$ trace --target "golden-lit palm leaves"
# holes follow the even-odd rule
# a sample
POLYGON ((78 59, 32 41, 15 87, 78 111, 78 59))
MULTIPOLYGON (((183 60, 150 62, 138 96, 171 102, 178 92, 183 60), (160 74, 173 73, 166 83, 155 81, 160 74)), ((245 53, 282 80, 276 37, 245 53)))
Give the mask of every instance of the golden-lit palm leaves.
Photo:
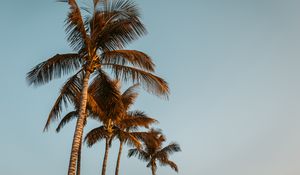
POLYGON ((165 137, 159 132, 155 131, 156 130, 151 130, 145 138, 144 142, 144 146, 143 149, 130 149, 128 153, 129 158, 130 157, 134 156, 138 157, 138 159, 148 162, 147 167, 151 167, 152 173, 154 175, 155 175, 157 168, 157 161, 163 166, 169 166, 178 173, 178 168, 176 164, 173 161, 169 160, 169 155, 175 152, 177 152, 181 151, 180 146, 176 143, 172 143, 165 147, 162 147, 163 142, 165 141, 165 137))
MULTIPOLYGON (((79 116, 77 120, 72 146, 68 175, 74 175, 78 150, 81 143, 85 117, 88 94, 88 86, 91 74, 95 73, 106 74, 104 70, 110 69, 114 74, 116 78, 126 81, 140 82, 148 91, 160 96, 167 96, 169 92, 168 86, 164 80, 152 74, 154 69, 154 65, 149 57, 145 54, 135 51, 124 51, 126 45, 144 35, 146 31, 139 18, 139 14, 138 9, 134 3, 129 0, 116 0, 112 1, 104 0, 94 1, 94 7, 87 15, 83 17, 80 8, 75 0, 61 0, 59 1, 68 3, 70 10, 66 20, 66 27, 67 39, 70 45, 73 49, 75 53, 65 54, 59 54, 36 66, 27 74, 28 83, 36 86, 47 83, 55 78, 59 78, 64 75, 81 68, 83 75, 81 86, 79 116)), ((56 104, 52 110, 54 115, 49 116, 46 126, 46 129, 52 119, 60 113, 61 109, 61 101, 66 101, 64 92, 63 90, 56 104)))
POLYGON ((53 79, 55 78, 59 78, 64 75, 68 74, 78 69, 82 66, 83 62, 80 55, 75 53, 71 53, 67 54, 56 54, 56 55, 41 63, 35 66, 31 71, 27 73, 27 82, 31 85, 37 86, 40 85, 47 83, 53 79))
MULTIPOLYGON (((120 158, 123 143, 126 143, 130 145, 133 145, 139 149, 141 145, 139 141, 136 136, 140 133, 131 133, 130 131, 139 127, 147 127, 153 123, 157 121, 146 116, 143 112, 137 111, 131 112, 127 112, 130 105, 132 105, 137 95, 136 89, 138 85, 134 85, 129 88, 121 95, 120 90, 119 82, 114 81, 109 81, 106 78, 107 85, 103 86, 104 83, 94 83, 95 90, 96 89, 101 89, 98 91, 94 91, 96 92, 94 98, 102 108, 105 115, 103 116, 100 115, 99 118, 102 121, 103 125, 99 127, 92 130, 87 134, 85 139, 88 146, 92 146, 97 142, 101 140, 106 140, 105 152, 103 160, 102 169, 102 174, 104 175, 106 170, 106 164, 108 156, 109 146, 111 143, 113 138, 117 137, 120 141, 120 147, 117 164, 117 168, 119 168, 120 158), (106 105, 108 103, 111 105, 106 105), (96 86, 100 86, 99 88, 96 86)), ((100 81, 96 79, 94 82, 100 81)))

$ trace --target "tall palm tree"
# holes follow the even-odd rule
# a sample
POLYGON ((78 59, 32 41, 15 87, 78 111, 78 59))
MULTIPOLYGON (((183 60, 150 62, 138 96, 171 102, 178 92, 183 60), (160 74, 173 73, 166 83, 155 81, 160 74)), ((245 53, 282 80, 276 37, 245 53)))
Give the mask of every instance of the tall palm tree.
MULTIPOLYGON (((74 76, 82 74, 83 78, 81 92, 79 110, 79 116, 77 119, 73 140, 68 171, 68 175, 75 175, 76 169, 76 162, 82 138, 88 95, 88 86, 91 75, 106 75, 105 70, 110 69, 116 78, 126 81, 130 80, 142 83, 147 90, 157 95, 162 95, 167 96, 169 91, 167 84, 164 80, 152 74, 154 71, 154 65, 149 56, 141 52, 134 50, 124 50, 126 45, 144 35, 147 32, 140 20, 137 6, 131 0, 116 0, 111 2, 98 0, 93 0, 93 7, 91 10, 85 9, 88 13, 83 17, 81 10, 75 0, 61 0, 61 2, 65 2, 69 4, 70 10, 66 20, 66 27, 67 39, 74 51, 73 53, 62 54, 58 54, 34 67, 27 75, 28 84, 37 86, 47 83, 55 78, 59 78, 76 70, 78 71, 74 76)), ((50 121, 55 118, 61 111, 61 104, 68 101, 66 93, 63 87, 61 93, 54 105, 48 119, 45 129, 47 129, 50 121)), ((74 77, 71 77, 66 85, 73 83, 74 77)))
MULTIPOLYGON (((80 81, 82 81, 82 77, 76 77, 75 75, 75 79, 72 82, 76 84, 70 84, 67 82, 63 88, 62 91, 68 92, 64 94, 67 100, 73 105, 75 109, 72 111, 66 114, 61 120, 59 124, 56 129, 56 132, 60 132, 63 127, 72 120, 77 118, 79 117, 80 99, 80 94, 81 90, 80 81)), ((94 104, 95 106, 95 101, 93 101, 92 91, 95 86, 94 87, 92 83, 88 90, 88 94, 87 109, 85 118, 84 125, 86 124, 87 117, 97 119, 99 118, 92 115, 88 115, 90 114, 89 109, 90 111, 94 104)), ((81 150, 82 144, 81 144, 78 151, 77 166, 76 171, 76 175, 80 175, 81 163, 81 150)), ((49 122, 48 120, 46 125, 49 125, 50 120, 49 122)), ((60 117, 56 113, 56 118, 60 117)), ((49 114, 51 115, 52 110, 49 114)), ((105 83, 101 83, 104 84, 105 86, 105 83)), ((58 107, 60 106, 55 106, 58 107)))
POLYGON ((139 139, 146 132, 136 132, 138 128, 139 127, 143 127, 148 128, 150 124, 157 122, 156 120, 149 117, 144 113, 141 111, 135 110, 137 111, 129 111, 130 108, 134 103, 138 95, 137 88, 138 90, 139 84, 135 84, 122 93, 121 98, 124 109, 123 121, 119 122, 118 123, 117 130, 116 134, 118 138, 120 143, 119 148, 117 160, 115 171, 115 175, 119 174, 120 161, 124 142, 125 144, 128 140, 128 138, 132 137, 135 139, 139 139))
MULTIPOLYGON (((99 91, 99 98, 95 97, 97 102, 104 112, 104 115, 99 115, 100 120, 102 121, 103 125, 90 131, 87 135, 85 139, 88 145, 89 146, 93 146, 96 142, 104 139, 106 144, 105 148, 105 152, 102 165, 102 175, 105 175, 109 148, 113 139, 113 138, 117 137, 120 141, 120 145, 118 157, 118 166, 122 150, 122 144, 126 143, 134 145, 138 148, 142 145, 140 143, 136 136, 142 133, 135 132, 129 132, 130 128, 132 130, 136 129, 141 126, 146 127, 152 123, 157 121, 147 116, 143 112, 137 111, 129 112, 126 111, 133 102, 136 96, 137 96, 135 90, 138 85, 134 85, 129 88, 122 94, 120 94, 120 85, 117 89, 118 91, 118 96, 113 97, 119 100, 119 101, 108 102, 102 97, 104 94, 107 100, 111 101, 111 97, 109 97, 109 92, 105 92, 105 90, 99 91), (108 103, 112 104, 108 106, 103 106, 108 103)), ((114 82, 116 88, 118 83, 114 82)), ((113 93, 114 95, 117 93, 113 93)))
POLYGON ((178 173, 178 168, 176 164, 173 161, 169 160, 169 154, 173 154, 172 153, 181 151, 180 146, 176 143, 172 143, 166 146, 167 147, 162 147, 163 142, 165 141, 165 137, 163 135, 159 134, 158 135, 156 131, 150 131, 147 139, 144 140, 144 145, 143 149, 138 149, 134 148, 129 150, 128 155, 129 157, 136 156, 141 160, 146 161, 148 162, 147 167, 151 167, 152 175, 156 175, 157 166, 156 162, 159 161, 159 163, 163 166, 169 166, 178 173))

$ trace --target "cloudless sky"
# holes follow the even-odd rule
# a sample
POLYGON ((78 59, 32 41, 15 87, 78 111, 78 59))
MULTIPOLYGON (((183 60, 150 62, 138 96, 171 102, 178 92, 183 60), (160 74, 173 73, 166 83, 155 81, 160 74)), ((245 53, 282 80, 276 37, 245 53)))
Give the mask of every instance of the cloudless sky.
MULTIPOLYGON (((143 51, 151 55, 157 66, 157 74, 165 78, 171 86, 171 95, 169 101, 160 99, 142 91, 134 108, 145 110, 147 114, 158 119, 160 123, 157 127, 162 128, 168 139, 167 142, 176 141, 181 145, 183 151, 170 156, 180 167, 180 175, 300 175, 300 169, 300 58, 300 1, 292 0, 136 0, 142 12, 142 20, 146 24, 149 34, 128 47, 143 51)), ((39 175, 66 174, 75 122, 72 122, 62 130, 59 135, 54 132, 55 122, 47 133, 42 132, 45 121, 64 79, 57 80, 38 88, 28 87, 25 80, 25 75, 33 66, 57 53, 63 53, 71 51, 65 40, 64 20, 68 10, 67 5, 50 0, 0 1, 0 80, 1 84, 0 99, 1 120, 0 125, 0 174, 11 175, 39 175)), ((82 174, 88 175, 99 174, 105 144, 100 143, 91 148, 83 147, 82 174)), ((126 149, 122 158, 120 174, 129 175, 151 174, 145 163, 134 158, 128 159, 126 149)), ((110 154, 107 174, 113 174, 118 146, 116 141, 110 154)), ((158 174, 177 174, 168 167, 158 168, 158 174)), ((88 124, 85 132, 99 125, 93 122, 88 124)))

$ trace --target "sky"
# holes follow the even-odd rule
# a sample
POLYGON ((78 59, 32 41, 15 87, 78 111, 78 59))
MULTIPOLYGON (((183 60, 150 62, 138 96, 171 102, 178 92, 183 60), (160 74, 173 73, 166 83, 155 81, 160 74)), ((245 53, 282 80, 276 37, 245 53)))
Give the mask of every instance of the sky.
MULTIPOLYGON (((162 128, 167 138, 167 143, 175 141, 181 145, 182 151, 169 157, 179 165, 179 174, 186 175, 300 175, 300 169, 300 90, 300 10, 300 1, 293 0, 152 0, 135 0, 141 9, 142 19, 150 34, 131 44, 128 48, 142 51, 150 55, 157 66, 157 74, 167 80, 171 89, 171 95, 168 101, 153 96, 141 90, 134 108, 144 110, 148 115, 156 118, 161 123, 155 127, 162 128)), ((1 121, 0 126, 1 141, 0 148, 0 174, 12 175, 21 174, 39 175, 66 174, 75 122, 72 122, 58 134, 54 132, 55 122, 47 133, 42 132, 48 114, 57 96, 64 79, 54 81, 38 88, 28 87, 25 80, 26 73, 35 65, 57 53, 71 52, 64 31, 64 21, 69 7, 53 0, 0 1, 0 49, 1 53, 0 76, 1 85, 0 100, 1 121)), ((82 174, 86 175, 99 174, 105 144, 99 143, 91 148, 83 147, 82 174)), ((130 175, 151 174, 145 163, 133 158, 127 159, 126 148, 122 158, 120 174, 130 175)), ((110 154, 107 174, 113 174, 118 146, 116 141, 110 154)), ((160 167, 157 174, 171 175, 176 173, 168 167, 160 167)), ((92 122, 86 126, 85 132, 99 125, 92 122)))

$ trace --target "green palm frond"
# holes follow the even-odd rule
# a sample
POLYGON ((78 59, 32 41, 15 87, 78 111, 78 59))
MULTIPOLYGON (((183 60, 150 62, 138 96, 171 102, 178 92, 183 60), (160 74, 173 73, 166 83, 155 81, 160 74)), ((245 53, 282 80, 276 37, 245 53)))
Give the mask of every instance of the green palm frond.
POLYGON ((26 78, 29 85, 33 85, 36 86, 45 84, 55 78, 59 78, 64 75, 66 75, 78 69, 82 66, 83 62, 79 54, 75 54, 71 53, 69 54, 57 54, 49 59, 35 66, 31 71, 27 73, 27 77, 26 78))
POLYGON ((100 127, 94 129, 89 132, 85 137, 85 139, 84 139, 88 146, 89 147, 90 147, 96 143, 97 142, 103 139, 107 138, 108 134, 108 133, 105 128, 104 126, 100 126, 100 127))
POLYGON ((62 88, 59 95, 50 112, 48 116, 48 118, 44 128, 44 130, 45 132, 48 128, 51 121, 55 120, 60 117, 62 111, 63 105, 67 106, 69 102, 70 103, 76 104, 74 103, 78 100, 75 99, 78 98, 78 94, 80 93, 82 88, 81 81, 82 80, 80 76, 82 76, 83 71, 79 70, 81 71, 78 72, 67 81, 62 88))
POLYGON ((103 53, 101 57, 102 59, 102 63, 105 64, 111 64, 126 65, 130 65, 135 66, 142 69, 147 71, 154 72, 154 68, 155 66, 150 57, 144 53, 139 51, 133 50, 116 50, 112 51, 107 51, 103 53))
POLYGON ((120 65, 114 64, 103 64, 103 67, 111 69, 116 79, 122 79, 125 81, 131 81, 134 83, 139 83, 149 92, 155 94, 153 95, 162 96, 168 98, 169 93, 169 89, 166 81, 161 78, 150 73, 133 67, 120 65))
POLYGON ((63 117, 63 118, 56 129, 56 132, 60 132, 61 129, 68 123, 73 119, 78 117, 78 111, 72 111, 70 112, 63 117))

